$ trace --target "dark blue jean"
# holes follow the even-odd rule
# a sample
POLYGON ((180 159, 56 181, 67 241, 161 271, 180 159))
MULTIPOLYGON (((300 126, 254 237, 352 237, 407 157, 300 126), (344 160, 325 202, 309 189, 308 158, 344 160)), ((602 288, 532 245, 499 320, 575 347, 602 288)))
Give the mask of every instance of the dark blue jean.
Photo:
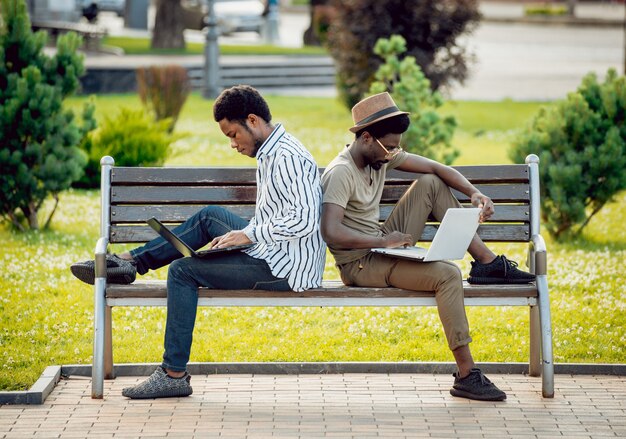
MULTIPOLYGON (((251 289, 289 291, 291 288, 286 280, 274 276, 266 262, 261 259, 256 259, 241 252, 220 254, 206 259, 194 258, 182 258, 180 253, 166 241, 160 237, 136 249, 132 250, 131 254, 137 263, 138 272, 143 275, 150 269, 157 269, 170 263, 167 284, 167 318, 164 347, 165 347, 162 366, 175 371, 184 371, 189 360, 198 299, 197 287, 205 287, 217 289, 251 289)), ((172 230, 184 241, 194 249, 199 249, 208 243, 215 237, 220 236, 232 230, 242 230, 248 222, 229 211, 218 206, 208 206, 172 230)))

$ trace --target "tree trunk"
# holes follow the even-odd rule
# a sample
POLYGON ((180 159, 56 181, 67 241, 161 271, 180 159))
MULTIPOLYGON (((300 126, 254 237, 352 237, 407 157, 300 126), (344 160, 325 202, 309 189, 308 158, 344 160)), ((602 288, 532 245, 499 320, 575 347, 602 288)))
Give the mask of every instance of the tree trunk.
POLYGON ((179 0, 157 0, 157 4, 155 20, 151 43, 151 48, 156 49, 185 49, 185 42, 183 33, 184 29, 183 10, 179 0))

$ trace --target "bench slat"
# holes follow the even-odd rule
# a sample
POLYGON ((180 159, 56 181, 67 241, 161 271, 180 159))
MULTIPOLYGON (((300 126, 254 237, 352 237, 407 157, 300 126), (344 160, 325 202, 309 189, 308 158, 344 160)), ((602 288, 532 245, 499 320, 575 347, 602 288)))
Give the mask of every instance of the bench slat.
MULTIPOLYGON (((186 167, 116 167, 112 169, 111 181, 113 185, 124 184, 159 184, 170 185, 225 184, 255 185, 256 169, 248 167, 214 167, 209 174, 206 168, 186 167)), ((528 167, 524 165, 505 165, 487 166, 458 166, 454 167, 466 177, 471 183, 491 182, 496 181, 500 182, 519 183, 528 182, 528 167)), ((387 175, 388 184, 394 184, 398 182, 415 180, 420 174, 409 173, 396 170, 390 170, 387 175)), ((324 168, 320 168, 320 172, 324 172, 324 168)))
MULTIPOLYGON (((484 194, 488 195, 494 203, 516 203, 529 201, 529 184, 520 183, 518 184, 508 184, 504 185, 498 184, 476 184, 475 187, 484 194)), ((396 203, 399 198, 408 190, 409 186, 385 186, 380 203, 396 203)), ((455 190, 451 190, 458 200, 462 202, 470 202, 469 197, 455 190)))
MULTIPOLYGON (((497 166, 484 165, 480 166, 452 166, 467 178, 471 183, 492 182, 496 181, 504 183, 523 183, 529 181, 528 168, 526 165, 499 165, 497 166)), ((391 184, 396 180, 414 180, 418 174, 410 173, 393 169, 387 173, 386 181, 391 184)))
MULTIPOLYGON (((379 288, 351 287, 346 289, 340 281, 324 281, 322 288, 313 289, 298 293, 294 292, 242 290, 216 290, 204 288, 199 288, 199 298, 240 298, 244 297, 273 298, 297 297, 308 298, 383 298, 400 297, 404 298, 415 297, 434 297, 434 292, 422 291, 413 291, 395 288, 379 288)), ((162 281, 136 281, 132 284, 126 285, 108 284, 106 294, 107 299, 118 298, 163 298, 167 296, 166 284, 162 281)), ((464 281, 464 289, 465 297, 537 297, 537 289, 535 284, 513 285, 471 285, 464 281)))
MULTIPOLYGON (((186 204, 243 204, 256 202, 256 188, 252 186, 213 186, 209 188, 200 186, 189 186, 184 188, 184 196, 181 187, 163 186, 114 186, 111 191, 111 204, 152 204, 156 203, 163 204, 180 204, 181 197, 186 204)), ((477 189, 491 197, 494 202, 504 202, 508 203, 519 202, 527 202, 529 198, 529 186, 525 184, 504 185, 478 184, 477 189)), ((386 186, 383 190, 381 203, 395 203, 405 193, 409 186, 404 185, 386 186)), ((457 191, 452 191, 461 202, 470 201, 467 196, 457 191)))
MULTIPOLYGON (((204 207, 203 205, 114 205, 112 208, 112 224, 129 223, 142 223, 152 217, 156 217, 164 222, 181 223, 196 213, 204 207)), ((498 205, 495 213, 490 220, 490 222, 528 222, 529 218, 529 205, 498 205)), ((227 209, 245 219, 250 219, 254 213, 254 205, 229 205, 227 209)), ((395 205, 383 205, 380 207, 381 221, 384 221, 389 216, 395 205)))
MULTIPOLYGON (((482 224, 478 230, 478 234, 484 241, 495 242, 527 242, 529 239, 529 228, 527 224, 482 224)), ((137 225, 131 226, 119 226, 113 225, 111 228, 111 237, 110 241, 113 243, 137 243, 146 242, 159 236, 150 227, 137 225)), ((432 241, 437 229, 434 225, 426 225, 420 241, 432 241)))
POLYGON ((155 185, 159 184, 170 185, 219 185, 226 184, 249 185, 256 185, 256 169, 248 167, 244 168, 230 167, 220 167, 212 168, 208 173, 206 168, 180 167, 173 168, 165 167, 160 168, 148 167, 116 167, 112 169, 111 178, 111 182, 114 186, 122 184, 140 185, 145 184, 155 185))
POLYGON ((252 186, 215 186, 210 188, 204 187, 188 187, 184 188, 184 193, 180 187, 158 186, 118 186, 112 188, 111 195, 111 204, 128 203, 139 204, 144 203, 151 204, 156 203, 165 204, 169 203, 180 204, 182 198, 186 204, 243 204, 256 202, 256 187, 252 186))

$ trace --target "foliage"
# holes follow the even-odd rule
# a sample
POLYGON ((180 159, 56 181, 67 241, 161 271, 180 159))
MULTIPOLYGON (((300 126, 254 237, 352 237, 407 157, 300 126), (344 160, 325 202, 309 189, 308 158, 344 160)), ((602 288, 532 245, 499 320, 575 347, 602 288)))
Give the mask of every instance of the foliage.
POLYGON ((375 80, 368 91, 372 94, 388 91, 400 109, 410 112, 409 117, 411 121, 409 128, 402 138, 402 147, 406 150, 450 165, 461 153, 450 144, 457 123, 453 116, 441 117, 437 111, 443 104, 443 99, 439 93, 431 90, 430 83, 417 64, 414 57, 408 56, 400 61, 399 56, 406 52, 406 43, 403 37, 395 35, 388 39, 381 38, 374 47, 374 52, 384 60, 385 64, 381 65, 375 74, 375 80))
POLYGON ((178 65, 168 65, 166 66, 158 66, 142 67, 138 68, 136 72, 139 96, 146 109, 154 115, 157 121, 165 119, 169 119, 171 124, 169 128, 172 132, 184 104, 190 92, 191 88, 186 68, 178 65))
POLYGON ((336 63, 338 72, 337 80, 340 96, 347 106, 351 107, 362 98, 372 81, 374 73, 381 64, 381 60, 372 56, 374 47, 379 38, 389 38, 393 33, 403 36, 407 43, 407 55, 414 57, 435 91, 456 81, 462 83, 468 74, 467 60, 469 56, 458 38, 473 31, 480 18, 477 0, 332 0, 331 4, 336 8, 336 19, 332 22, 328 35, 328 48, 336 63))
POLYGON ((162 165, 168 155, 170 144, 181 135, 171 135, 169 128, 171 123, 169 119, 155 121, 142 110, 131 110, 123 107, 115 117, 106 116, 100 128, 90 133, 82 146, 88 157, 88 161, 85 171, 85 175, 76 183, 75 187, 97 188, 100 184, 100 159, 106 155, 114 157, 116 166, 145 166, 162 165))
MULTIPOLYGON (((24 217, 30 228, 36 229, 40 227, 38 213, 45 199, 51 195, 58 201, 57 194, 68 187, 81 176, 85 159, 77 146, 87 131, 93 126, 93 108, 84 110, 82 127, 76 123, 74 113, 62 107, 63 100, 75 92, 79 85, 78 78, 84 73, 83 58, 76 52, 82 40, 73 32, 58 38, 56 55, 49 57, 42 52, 47 39, 45 32, 32 33, 24 0, 1 0, 2 18, 0 25, 0 215, 8 216, 16 227, 23 230, 24 217)), ((54 213, 54 208, 43 226, 47 227, 54 213)))
POLYGON ((626 77, 617 75, 616 71, 610 68, 603 83, 599 83, 595 74, 590 74, 585 77, 576 92, 570 93, 565 100, 549 107, 541 108, 525 131, 521 133, 510 153, 512 159, 517 162, 530 153, 536 153, 540 159, 542 214, 548 230, 555 238, 579 234, 592 218, 621 190, 626 189, 626 77))

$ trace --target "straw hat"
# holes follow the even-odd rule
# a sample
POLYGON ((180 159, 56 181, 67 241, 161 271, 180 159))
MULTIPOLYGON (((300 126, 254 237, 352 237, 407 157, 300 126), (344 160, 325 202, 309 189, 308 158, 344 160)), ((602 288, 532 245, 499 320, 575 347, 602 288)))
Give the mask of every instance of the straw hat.
POLYGON ((409 114, 408 112, 400 111, 387 91, 364 99, 357 103, 352 109, 352 116, 355 125, 348 130, 355 133, 368 126, 385 119, 399 115, 405 114, 409 114))

